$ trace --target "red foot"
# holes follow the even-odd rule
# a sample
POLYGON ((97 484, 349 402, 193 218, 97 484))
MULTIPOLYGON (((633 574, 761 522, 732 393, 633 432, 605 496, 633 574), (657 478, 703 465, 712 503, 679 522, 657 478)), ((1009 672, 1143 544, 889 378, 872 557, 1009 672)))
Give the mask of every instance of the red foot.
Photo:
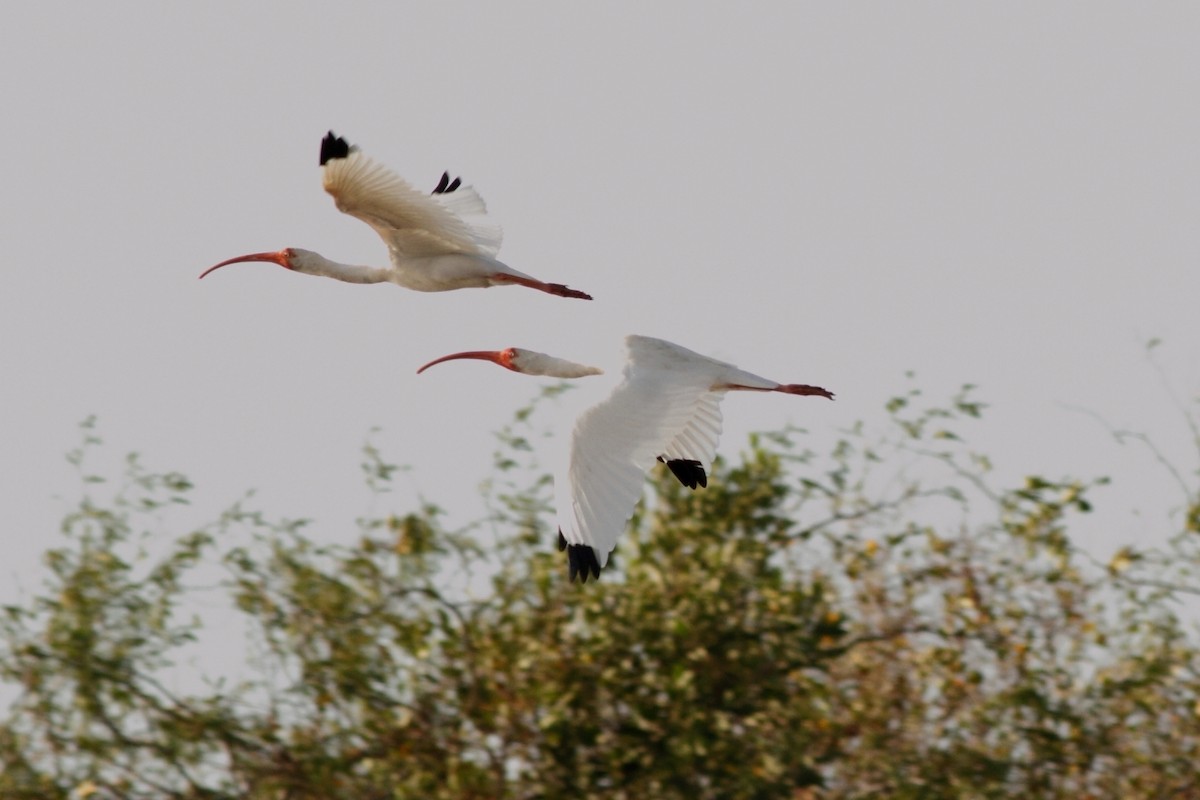
POLYGON ((834 400, 834 394, 820 387, 801 384, 788 384, 777 387, 774 391, 798 395, 809 396, 821 396, 831 400, 834 400))
POLYGON ((490 276, 495 283, 510 283, 524 286, 558 296, 571 298, 591 300, 593 299, 590 295, 570 288, 562 284, 543 282, 501 273, 490 276))
POLYGON ((546 288, 543 291, 559 296, 579 299, 592 300, 592 296, 583 292, 572 289, 562 284, 551 283, 545 284, 546 288))

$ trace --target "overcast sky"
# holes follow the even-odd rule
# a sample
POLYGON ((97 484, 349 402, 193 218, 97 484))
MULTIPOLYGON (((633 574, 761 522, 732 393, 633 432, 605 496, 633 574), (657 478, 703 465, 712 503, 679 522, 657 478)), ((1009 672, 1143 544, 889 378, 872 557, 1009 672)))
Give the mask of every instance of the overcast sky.
POLYGON ((1173 457, 1195 464, 1179 414, 1145 357, 1145 342, 1162 338, 1156 357, 1183 401, 1200 391, 1200 7, 1190 3, 800 4, 723 5, 702 14, 694 3, 319 4, 286 2, 44 4, 8 11, 0 28, 4 280, 0 287, 0 494, 6 555, 0 584, 28 574, 78 490, 62 455, 77 442, 76 423, 95 413, 112 457, 136 449, 152 467, 178 469, 195 479, 199 509, 214 513, 252 487, 268 512, 325 521, 321 535, 349 537, 367 502, 358 467, 361 443, 374 425, 385 454, 414 468, 404 486, 450 508, 472 509, 500 425, 536 391, 536 381, 476 364, 414 376, 418 364, 453 350, 523 346, 586 362, 633 332, 661 336, 780 381, 817 383, 838 393, 836 404, 783 396, 728 398, 723 453, 736 454, 748 431, 794 423, 829 434, 857 419, 879 420, 883 400, 906 387, 906 369, 936 398, 972 381, 992 408, 975 435, 1005 476, 1113 473, 1118 485, 1098 497, 1110 545, 1167 530, 1164 520, 1137 518, 1175 500, 1148 454, 1111 444, 1089 410, 1118 426, 1149 430, 1173 457), (350 263, 384 263, 387 251, 369 227, 338 213, 319 185, 318 143, 330 128, 418 185, 431 188, 445 169, 477 186, 506 235, 500 258, 519 270, 593 293, 590 305, 513 287, 422 295, 391 286, 352 286, 259 264, 232 267, 197 282, 203 268, 238 254, 298 245, 350 263))

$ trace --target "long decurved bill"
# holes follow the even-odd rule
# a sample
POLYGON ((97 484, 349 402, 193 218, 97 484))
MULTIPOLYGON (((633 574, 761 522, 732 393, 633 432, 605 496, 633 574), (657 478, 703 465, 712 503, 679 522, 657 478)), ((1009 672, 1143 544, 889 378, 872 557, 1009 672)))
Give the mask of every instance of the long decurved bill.
POLYGON ((506 351, 466 351, 447 355, 429 362, 418 369, 417 374, 421 373, 432 366, 448 361, 462 359, 473 359, 490 361, 501 366, 508 367, 505 356, 506 351))
POLYGON ((286 251, 278 251, 276 252, 269 252, 249 254, 229 259, 221 262, 205 270, 199 277, 201 279, 217 269, 230 264, 246 262, 268 262, 277 264, 286 268, 291 268, 288 260, 286 251))

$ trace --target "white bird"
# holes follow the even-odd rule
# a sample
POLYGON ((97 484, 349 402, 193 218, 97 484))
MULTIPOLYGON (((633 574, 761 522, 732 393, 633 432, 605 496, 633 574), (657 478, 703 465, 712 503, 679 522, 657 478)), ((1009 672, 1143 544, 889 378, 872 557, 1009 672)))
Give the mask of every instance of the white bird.
POLYGON ((430 292, 501 285, 520 285, 559 296, 591 300, 591 296, 561 284, 543 282, 509 267, 495 258, 503 238, 500 227, 487 221, 485 204, 477 192, 457 178, 452 182, 446 172, 432 194, 425 195, 384 166, 365 156, 358 148, 329 132, 321 142, 320 157, 324 189, 332 196, 338 209, 367 223, 381 236, 389 250, 391 267, 362 266, 338 263, 312 251, 291 247, 275 252, 253 253, 225 260, 202 272, 200 279, 221 267, 235 263, 261 261, 275 263, 296 272, 329 277, 352 283, 394 283, 409 289, 430 292))
MULTIPOLYGON (((621 381, 607 398, 580 414, 572 431, 566 465, 555 478, 555 488, 560 550, 567 550, 570 581, 579 576, 583 582, 598 576, 627 524, 642 493, 645 474, 658 462, 664 462, 686 487, 707 487, 707 478, 722 429, 720 403, 727 391, 740 390, 834 397, 824 388, 801 384, 781 384, 660 339, 634 335, 625 338, 627 357, 621 381)), ((418 374, 439 363, 457 359, 483 359, 520 373, 570 379, 600 374, 602 370, 520 348, 510 348, 498 351, 466 351, 443 356, 420 367, 418 374)))

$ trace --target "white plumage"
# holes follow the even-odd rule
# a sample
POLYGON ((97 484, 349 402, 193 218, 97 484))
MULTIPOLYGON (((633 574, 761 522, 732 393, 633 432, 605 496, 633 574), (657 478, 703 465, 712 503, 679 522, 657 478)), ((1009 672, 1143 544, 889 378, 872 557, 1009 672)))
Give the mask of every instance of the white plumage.
MULTIPOLYGON (((560 545, 568 550, 570 578, 598 576, 624 530, 643 491, 645 474, 659 461, 665 461, 680 480, 691 487, 704 486, 722 431, 721 400, 729 390, 772 391, 832 398, 832 394, 818 387, 798 384, 781 384, 661 339, 632 335, 625 339, 627 359, 620 382, 608 397, 581 413, 572 430, 566 464, 554 480, 560 545)), ((501 351, 474 351, 452 354, 424 365, 419 372, 439 362, 463 358, 490 360, 513 371, 561 377, 577 377, 599 371, 516 347, 501 351)))
POLYGON ((472 186, 458 186, 454 191, 428 194, 418 190, 389 169, 366 156, 355 146, 350 146, 347 156, 328 159, 323 166, 323 187, 333 198, 339 210, 368 224, 380 235, 394 255, 400 260, 457 253, 493 257, 498 253, 502 240, 502 228, 485 220, 486 205, 472 186))
POLYGON ((276 263, 294 271, 355 283, 390 282, 412 290, 433 292, 516 284, 566 298, 591 299, 587 294, 556 283, 546 283, 514 269, 495 258, 502 240, 501 228, 486 218, 486 206, 477 192, 457 179, 451 183, 447 172, 430 195, 418 190, 399 176, 330 132, 322 141, 320 155, 324 188, 333 198, 338 209, 370 225, 389 247, 390 268, 339 263, 312 251, 296 248, 238 256, 208 268, 200 277, 228 264, 257 261, 276 263))

